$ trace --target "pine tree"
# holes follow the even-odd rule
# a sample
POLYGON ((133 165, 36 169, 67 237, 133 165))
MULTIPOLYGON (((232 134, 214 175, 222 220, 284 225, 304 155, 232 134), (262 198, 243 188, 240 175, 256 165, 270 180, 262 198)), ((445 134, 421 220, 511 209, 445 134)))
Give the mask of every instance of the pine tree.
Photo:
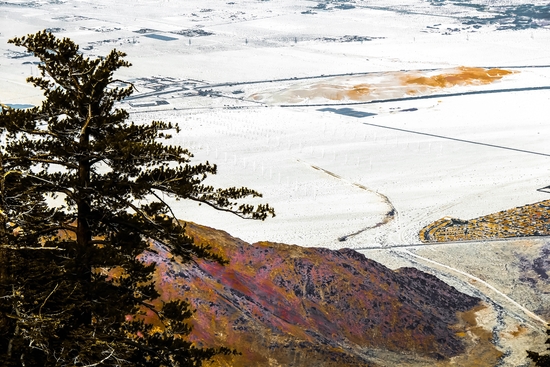
POLYGON ((133 87, 113 78, 114 71, 129 66, 124 53, 114 50, 104 57, 87 59, 71 39, 59 39, 45 31, 8 41, 25 48, 39 59, 41 76, 27 78, 29 82, 43 91, 45 98, 40 106, 24 110, 16 110, 2 106, 0 120, 0 358, 6 366, 198 366, 218 353, 232 353, 227 349, 196 348, 184 338, 191 332, 186 321, 193 313, 188 304, 180 301, 169 302, 158 308, 153 301, 159 296, 152 282, 154 264, 146 265, 136 258, 145 251, 151 251, 150 240, 167 247, 178 261, 191 261, 198 257, 224 263, 225 259, 210 253, 209 248, 196 245, 185 233, 185 227, 175 216, 165 198, 188 199, 250 219, 263 220, 275 211, 267 204, 254 205, 240 203, 242 198, 262 196, 249 188, 216 189, 204 183, 207 176, 216 174, 216 166, 210 163, 190 164, 192 154, 184 148, 165 144, 171 131, 180 132, 177 125, 159 121, 143 124, 131 122, 126 111, 116 107, 116 103, 131 95, 133 87), (154 312, 162 328, 154 328, 140 317, 145 311, 154 312))

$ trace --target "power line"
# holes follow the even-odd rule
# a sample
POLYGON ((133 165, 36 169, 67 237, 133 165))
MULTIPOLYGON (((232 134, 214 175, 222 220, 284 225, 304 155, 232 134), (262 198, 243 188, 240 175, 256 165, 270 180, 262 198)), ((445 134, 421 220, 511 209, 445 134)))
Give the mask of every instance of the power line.
POLYGON ((391 130, 414 134, 432 137, 465 143, 478 145, 507 150, 524 153, 543 156, 550 157, 550 154, 532 151, 509 147, 498 145, 475 141, 463 139, 440 135, 417 131, 392 127, 381 125, 369 123, 362 123, 369 126, 371 126, 391 130))

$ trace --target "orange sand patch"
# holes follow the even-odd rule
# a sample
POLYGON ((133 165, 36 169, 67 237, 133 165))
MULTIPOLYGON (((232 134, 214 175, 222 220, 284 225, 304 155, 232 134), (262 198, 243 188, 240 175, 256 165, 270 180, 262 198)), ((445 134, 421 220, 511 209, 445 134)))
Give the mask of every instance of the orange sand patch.
POLYGON ((346 93, 348 98, 354 100, 360 99, 364 96, 370 94, 371 90, 368 84, 359 84, 354 86, 346 93))
POLYGON ((437 74, 418 71, 373 73, 372 74, 332 78, 312 84, 295 85, 283 90, 274 93, 268 92, 254 94, 249 97, 255 100, 276 103, 298 103, 319 98, 334 101, 369 101, 377 99, 400 98, 406 95, 428 94, 442 88, 449 88, 457 86, 482 85, 490 84, 516 72, 509 70, 495 68, 489 69, 474 67, 463 67, 441 70, 437 74))
POLYGON ((426 86, 431 87, 446 88, 459 85, 488 84, 500 79, 505 76, 513 73, 513 71, 495 68, 490 69, 471 67, 458 67, 457 72, 441 74, 430 76, 417 76, 407 75, 402 78, 402 82, 406 85, 411 84, 426 86))

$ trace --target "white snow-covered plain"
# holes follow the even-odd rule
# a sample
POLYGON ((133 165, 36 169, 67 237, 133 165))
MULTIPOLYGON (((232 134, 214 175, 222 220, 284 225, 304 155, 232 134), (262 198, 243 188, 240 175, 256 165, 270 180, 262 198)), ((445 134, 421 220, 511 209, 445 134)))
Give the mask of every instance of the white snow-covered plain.
POLYGON ((225 230, 248 241, 266 240, 312 246, 356 248, 416 243, 418 230, 427 223, 445 216, 469 218, 549 198, 537 189, 549 185, 548 110, 550 90, 529 88, 550 86, 550 30, 546 2, 500 1, 471 1, 468 7, 449 1, 362 1, 340 2, 271 0, 226 2, 218 1, 9 1, 0 4, 0 102, 12 104, 31 104, 40 102, 40 92, 26 84, 24 78, 38 72, 32 60, 6 40, 46 28, 77 41, 89 56, 102 55, 115 47, 127 53, 132 67, 119 73, 121 79, 135 81, 139 92, 125 106, 134 113, 133 120, 165 119, 178 123, 183 131, 174 141, 191 149, 198 159, 219 164, 219 175, 211 181, 221 186, 244 185, 263 192, 264 200, 276 208, 277 217, 262 223, 249 221, 188 203, 175 203, 178 216, 225 230), (515 72, 487 85, 475 84, 425 90, 411 96, 400 82, 404 75, 447 74, 459 66, 501 68, 515 72), (338 91, 362 84, 374 90, 355 105, 338 91), (508 92, 458 95, 463 92, 504 90, 508 92), (400 98, 421 95, 439 97, 404 100, 400 98), (386 214, 393 210, 394 216, 385 222, 386 214), (522 11, 533 16, 528 23, 522 11))
POLYGON ((467 219, 550 198, 548 193, 536 190, 550 185, 550 6, 547 1, 499 0, 348 0, 223 0, 180 1, 126 0, 113 1, 8 0, 0 2, 0 102, 12 105, 39 104, 41 93, 24 82, 26 77, 38 74, 34 59, 6 41, 47 28, 61 37, 70 37, 90 56, 102 56, 114 48, 124 51, 133 66, 118 73, 120 79, 133 82, 138 92, 122 104, 136 121, 165 120, 177 123, 183 130, 172 141, 191 149, 197 162, 206 160, 218 164, 219 174, 208 181, 216 186, 248 186, 265 194, 261 201, 275 206, 277 217, 261 222, 250 221, 192 203, 174 202, 175 213, 183 219, 222 229, 249 242, 268 241, 336 249, 350 246, 391 267, 416 266, 488 302, 490 318, 477 321, 493 331, 495 345, 505 353, 502 366, 526 365, 524 349, 545 340, 543 317, 550 314, 550 287, 544 278, 538 286, 523 280, 528 262, 540 256, 547 258, 546 240, 488 243, 448 244, 403 249, 395 246, 418 244, 418 230, 433 221, 446 216, 467 219), (406 82, 414 78, 465 73, 463 68, 504 69, 490 84, 477 81, 451 83, 446 88, 406 82), (529 331, 511 338, 526 326, 529 331))

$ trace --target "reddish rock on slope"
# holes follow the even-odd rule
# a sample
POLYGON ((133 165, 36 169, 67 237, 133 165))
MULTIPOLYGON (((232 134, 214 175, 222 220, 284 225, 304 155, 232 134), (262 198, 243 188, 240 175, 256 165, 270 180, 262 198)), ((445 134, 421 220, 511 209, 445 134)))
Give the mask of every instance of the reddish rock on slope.
POLYGON ((411 355, 423 359, 443 360, 462 353, 465 347, 455 328, 449 327, 458 323, 457 312, 467 311, 478 305, 479 300, 461 293, 433 276, 409 267, 393 271, 349 249, 336 251, 320 248, 308 248, 263 242, 250 245, 223 232, 189 223, 188 232, 198 243, 207 244, 231 262, 226 266, 204 261, 186 264, 167 261, 170 256, 161 246, 157 248, 158 254, 148 253, 143 260, 157 262, 159 271, 157 282, 163 299, 178 298, 187 299, 197 310, 193 320, 194 328, 192 338, 197 344, 205 346, 228 346, 240 351, 243 355, 234 358, 230 365, 263 366, 267 365, 310 366, 375 365, 383 353, 411 355))

